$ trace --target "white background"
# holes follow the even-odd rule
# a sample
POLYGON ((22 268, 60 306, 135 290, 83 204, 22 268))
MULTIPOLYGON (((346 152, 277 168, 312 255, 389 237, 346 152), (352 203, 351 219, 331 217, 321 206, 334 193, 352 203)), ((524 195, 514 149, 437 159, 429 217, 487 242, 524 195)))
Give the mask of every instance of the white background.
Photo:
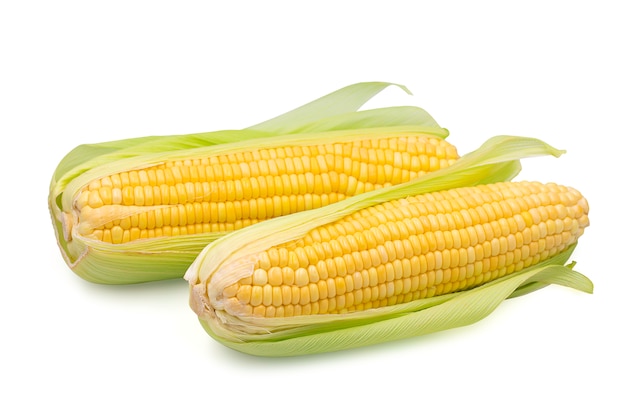
POLYGON ((625 16, 617 1, 432 2, 408 1, 312 2, 244 1, 5 1, 0 7, 0 101, 2 250, 0 376, 0 415, 8 416, 60 414, 65 416, 206 415, 392 415, 623 416, 626 367, 624 333, 624 214, 618 205, 623 202, 625 134, 625 16), (247 127, 344 86, 361 81, 387 81, 405 84, 414 96, 389 88, 367 106, 407 104, 423 107, 451 133, 449 139, 465 154, 493 135, 508 134, 538 137, 569 152, 562 157, 529 159, 520 178, 559 182, 577 187, 589 198, 591 223, 574 255, 578 268, 596 283, 593 296, 556 286, 502 304, 490 317, 475 325, 425 337, 339 353, 298 358, 268 359, 246 356, 223 347, 205 334, 187 304, 187 286, 183 280, 115 288, 87 283, 70 272, 57 249, 46 205, 48 182, 58 161, 77 144, 144 136, 247 127))

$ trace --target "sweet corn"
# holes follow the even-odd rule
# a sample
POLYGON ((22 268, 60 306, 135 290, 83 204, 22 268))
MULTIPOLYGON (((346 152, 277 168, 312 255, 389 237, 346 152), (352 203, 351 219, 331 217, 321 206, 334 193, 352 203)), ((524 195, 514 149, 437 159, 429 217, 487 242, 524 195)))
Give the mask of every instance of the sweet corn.
MULTIPOLYGON (((466 187, 446 189, 400 198, 395 197, 393 189, 383 191, 371 197, 353 198, 372 203, 336 219, 324 218, 333 207, 311 212, 309 218, 289 216, 274 222, 278 228, 275 236, 247 241, 246 236, 262 236, 262 228, 211 244, 186 273, 192 289, 190 303, 209 333, 229 346, 249 353, 265 355, 288 355, 340 349, 374 342, 360 326, 404 313, 417 305, 423 307, 502 279, 554 262, 562 262, 589 224, 587 202, 578 191, 561 185, 532 182, 499 182, 466 187), (297 231, 281 233, 282 228, 297 231)), ((402 195, 411 185, 396 186, 404 191, 395 194, 402 195)))
MULTIPOLYGON (((467 289, 531 266, 562 252, 575 242, 589 223, 587 202, 576 190, 558 185, 522 182, 514 183, 509 182, 448 190, 395 200, 364 209, 333 223, 315 228, 296 241, 275 246, 240 260, 250 264, 248 275, 227 286, 210 288, 208 296, 212 307, 223 309, 223 313, 239 317, 282 317, 319 314, 338 314, 387 306, 467 289)), ((220 271, 214 278, 220 280, 220 271)))
POLYGON ((458 158, 454 146, 436 136, 412 132, 406 134, 362 132, 357 135, 338 138, 324 144, 324 137, 311 137, 308 145, 260 147, 258 143, 249 150, 215 152, 207 147, 206 154, 180 160, 164 160, 145 167, 133 167, 96 178, 81 188, 74 199, 73 211, 65 213, 65 233, 71 238, 72 227, 77 227, 79 236, 115 244, 147 239, 194 234, 228 232, 270 218, 323 206, 371 190, 408 181, 428 172, 448 166, 458 158))
POLYGON ((447 134, 424 110, 409 107, 350 112, 360 94, 360 103, 387 85, 383 83, 365 83, 346 88, 279 117, 244 130, 148 139, 143 138, 85 146, 72 152, 61 162, 51 184, 49 204, 60 248, 67 263, 80 276, 91 281, 103 283, 132 283, 180 277, 203 247, 220 236, 267 219, 325 206, 365 192, 402 183, 450 165, 458 158, 456 147, 444 140, 447 134), (340 106, 342 96, 347 104, 340 106))

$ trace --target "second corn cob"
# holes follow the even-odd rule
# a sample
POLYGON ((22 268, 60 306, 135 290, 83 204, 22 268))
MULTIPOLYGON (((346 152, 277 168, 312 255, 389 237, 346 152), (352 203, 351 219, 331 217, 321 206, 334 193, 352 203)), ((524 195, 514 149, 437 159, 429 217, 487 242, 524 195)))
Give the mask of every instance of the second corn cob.
POLYGON ((228 150, 206 153, 184 159, 165 160, 148 166, 133 167, 96 178, 81 188, 74 202, 75 214, 65 218, 68 235, 74 222, 81 236, 114 244, 167 236, 232 231, 265 219, 323 206, 363 192, 405 182, 431 171, 448 166, 458 157, 454 146, 433 135, 417 132, 385 133, 363 131, 329 141, 324 137, 312 137, 301 145, 278 145, 285 140, 276 140, 271 147, 249 143, 250 150, 228 150))
MULTIPOLYGON (((555 282, 589 291, 589 281, 563 266, 588 223, 588 203, 577 190, 559 185, 530 182, 493 182, 488 179, 507 175, 486 176, 484 185, 458 187, 453 184, 475 181, 482 175, 475 172, 469 155, 451 167, 410 183, 352 198, 350 202, 335 204, 336 217, 330 207, 316 210, 307 218, 292 216, 274 220, 274 234, 265 235, 268 224, 243 231, 208 246, 185 275, 191 286, 191 305, 205 328, 216 339, 235 349, 258 355, 294 355, 349 348, 461 325, 489 313, 498 302, 517 291, 527 291, 537 284, 555 282), (403 198, 410 189, 428 191, 403 198), (544 270, 559 266, 563 269, 550 269, 553 275, 545 275, 544 270)), ((494 156, 507 154, 506 145, 514 142, 501 138, 495 147, 474 160, 486 164, 494 156)), ((520 138, 515 143, 532 144, 520 138)))
MULTIPOLYGON (((209 287, 209 299, 215 308, 223 308, 225 314, 244 317, 281 317, 322 314, 339 314, 382 307, 467 289, 537 264, 562 252, 575 243, 588 223, 586 201, 577 190, 554 184, 510 182, 447 190, 391 201, 362 210, 333 223, 315 228, 296 241, 271 247, 241 261, 250 264, 249 275, 229 285, 230 277, 223 279, 221 284, 209 287)), ((212 278, 220 282, 222 274, 228 275, 229 265, 212 278)))

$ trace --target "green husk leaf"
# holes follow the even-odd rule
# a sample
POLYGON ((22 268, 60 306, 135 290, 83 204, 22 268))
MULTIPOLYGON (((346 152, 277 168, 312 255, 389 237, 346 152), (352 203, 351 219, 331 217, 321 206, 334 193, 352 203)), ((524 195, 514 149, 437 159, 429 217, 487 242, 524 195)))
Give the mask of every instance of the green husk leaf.
POLYGON ((388 127, 407 125, 417 125, 431 128, 435 130, 441 130, 445 138, 447 135, 447 130, 441 128, 431 115, 421 108, 410 106, 399 106, 397 107, 387 107, 348 113, 320 119, 305 125, 304 125, 292 133, 298 133, 352 129, 356 127, 361 128, 390 126, 388 127))
POLYGON ((362 82, 345 87, 281 115, 250 127, 250 129, 271 132, 278 134, 284 134, 296 132, 313 122, 317 120, 333 117, 345 113, 350 113, 357 110, 370 99, 383 90, 388 87, 394 85, 399 87, 409 94, 411 93, 406 87, 398 84, 383 82, 362 82))

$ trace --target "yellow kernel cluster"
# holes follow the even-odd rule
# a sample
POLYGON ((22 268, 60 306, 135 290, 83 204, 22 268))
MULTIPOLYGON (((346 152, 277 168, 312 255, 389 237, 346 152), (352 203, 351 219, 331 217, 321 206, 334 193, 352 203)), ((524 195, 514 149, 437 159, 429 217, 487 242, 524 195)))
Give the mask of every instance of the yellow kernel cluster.
POLYGON ((537 263, 566 249, 581 235, 588 222, 586 200, 575 190, 554 184, 522 182, 492 184, 426 194, 388 202, 365 209, 334 223, 314 229, 296 243, 272 248, 259 254, 253 275, 223 289, 225 308, 230 314, 241 316, 281 317, 313 314, 344 313, 396 304, 470 288, 537 263))
POLYGON ((168 161, 147 168, 112 174, 94 181, 82 190, 75 203, 80 233, 84 236, 112 243, 123 243, 139 239, 202 233, 232 231, 266 219, 323 206, 342 200, 347 197, 382 187, 408 181, 425 173, 448 166, 458 158, 455 147, 440 139, 428 136, 409 136, 317 145, 283 147, 235 152, 230 154, 186 160, 168 161))

